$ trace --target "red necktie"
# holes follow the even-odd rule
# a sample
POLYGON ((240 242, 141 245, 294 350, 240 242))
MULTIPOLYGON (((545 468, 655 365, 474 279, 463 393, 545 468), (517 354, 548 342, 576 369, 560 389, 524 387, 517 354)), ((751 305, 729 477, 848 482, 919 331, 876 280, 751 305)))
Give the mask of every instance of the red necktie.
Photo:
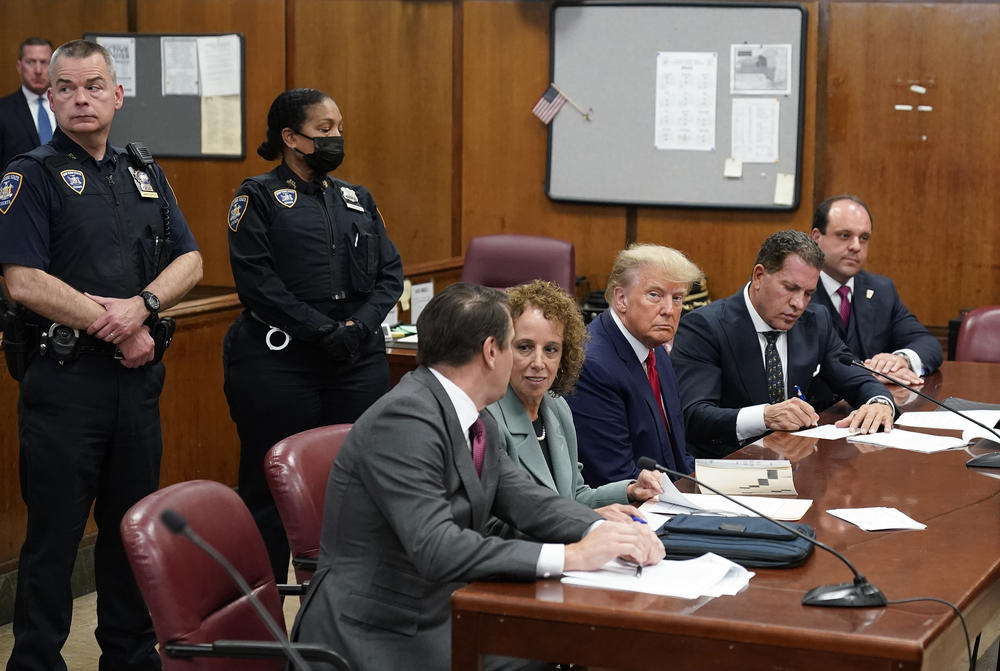
POLYGON ((841 285, 837 291, 841 298, 839 313, 845 329, 848 326, 851 309, 851 304, 849 298, 849 294, 850 288, 846 285, 841 285))
POLYGON ((478 418, 471 427, 469 431, 473 462, 476 470, 477 474, 481 476, 485 452, 485 431, 483 422, 481 418, 478 418))
POLYGON ((655 350, 651 349, 645 362, 647 374, 653 394, 655 400, 658 406, 665 425, 669 434, 669 423, 665 414, 659 385, 658 374, 656 370, 655 350))

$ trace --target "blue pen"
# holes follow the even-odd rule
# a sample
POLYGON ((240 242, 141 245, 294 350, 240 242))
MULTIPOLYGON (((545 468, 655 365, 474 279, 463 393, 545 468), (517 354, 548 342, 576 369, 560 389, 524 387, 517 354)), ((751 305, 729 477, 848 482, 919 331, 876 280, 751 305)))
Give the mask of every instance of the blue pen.
POLYGON ((645 519, 635 516, 630 516, 633 521, 643 524, 647 524, 647 522, 645 519))
POLYGON ((794 385, 794 389, 796 393, 797 397, 803 401, 807 402, 807 400, 802 391, 799 385, 794 385))

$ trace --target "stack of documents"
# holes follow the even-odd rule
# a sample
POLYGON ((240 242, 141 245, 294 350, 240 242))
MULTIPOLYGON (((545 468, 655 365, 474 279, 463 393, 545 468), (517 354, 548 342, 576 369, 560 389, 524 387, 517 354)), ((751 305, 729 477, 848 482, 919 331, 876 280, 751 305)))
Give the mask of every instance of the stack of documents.
POLYGON ((775 495, 797 495, 793 480, 792 469, 789 460, 697 459, 695 477, 707 485, 726 494, 735 495, 745 494, 760 495, 768 494, 775 495))
MULTIPOLYGON (((670 480, 664 476, 660 481, 664 491, 657 497, 658 501, 648 501, 640 507, 641 511, 663 514, 675 514, 699 512, 729 515, 755 515, 755 513, 719 495, 695 494, 682 494, 670 480)), ((791 521, 800 520, 812 503, 812 499, 793 499, 756 496, 732 496, 737 502, 742 502, 763 514, 779 520, 791 521)))
POLYGON ((931 453, 965 446, 968 442, 965 438, 935 435, 918 432, 907 431, 903 429, 895 428, 891 431, 868 434, 853 434, 847 438, 848 442, 867 444, 927 453, 931 453))
POLYGON ((891 530, 896 529, 908 529, 921 530, 925 529, 926 525, 916 521, 895 508, 885 507, 871 507, 869 508, 839 509, 827 509, 828 513, 853 524, 867 531, 891 530))
POLYGON ((694 599, 705 596, 735 595, 745 587, 754 573, 718 555, 709 553, 697 558, 680 561, 664 560, 655 565, 643 567, 642 572, 637 572, 636 566, 616 559, 595 571, 571 571, 564 574, 562 582, 568 584, 640 592, 687 599, 694 599))

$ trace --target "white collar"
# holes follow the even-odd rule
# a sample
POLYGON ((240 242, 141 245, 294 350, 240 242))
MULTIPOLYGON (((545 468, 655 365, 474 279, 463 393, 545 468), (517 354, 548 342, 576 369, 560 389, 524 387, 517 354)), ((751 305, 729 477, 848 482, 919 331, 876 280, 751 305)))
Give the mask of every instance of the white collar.
POLYGON ((783 333, 788 332, 782 330, 773 328, 758 314, 749 297, 749 289, 750 283, 748 282, 744 287, 743 294, 744 300, 751 319, 757 333, 765 333, 773 331, 779 331, 783 333))
POLYGON ((23 94, 28 102, 30 107, 33 107, 32 112, 37 111, 37 99, 41 98, 44 102, 44 107, 48 112, 49 108, 49 104, 44 91, 42 94, 36 94, 25 86, 23 84, 21 88, 23 94))
POLYGON ((463 432, 467 433, 469 429, 479 417, 479 412, 471 398, 457 385, 443 374, 434 368, 429 367, 430 372, 435 376, 442 385, 454 408, 463 432))
POLYGON ((609 311, 615 323, 634 351, 641 364, 645 364, 647 358, 651 350, 631 334, 623 324, 614 309, 609 307, 609 311))
MULTIPOLYGON (((827 294, 832 297, 833 295, 837 294, 838 290, 842 284, 822 270, 820 272, 820 279, 827 294)), ((854 292, 854 276, 851 276, 845 284, 849 289, 852 296, 854 292)))

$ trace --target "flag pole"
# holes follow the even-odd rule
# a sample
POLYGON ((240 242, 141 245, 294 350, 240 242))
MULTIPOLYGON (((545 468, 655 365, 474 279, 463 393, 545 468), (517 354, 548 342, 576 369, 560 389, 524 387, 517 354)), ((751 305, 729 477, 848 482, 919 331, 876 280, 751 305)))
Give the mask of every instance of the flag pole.
POLYGON ((586 120, 590 121, 590 113, 592 112, 592 108, 585 111, 553 82, 549 84, 567 100, 586 120))

